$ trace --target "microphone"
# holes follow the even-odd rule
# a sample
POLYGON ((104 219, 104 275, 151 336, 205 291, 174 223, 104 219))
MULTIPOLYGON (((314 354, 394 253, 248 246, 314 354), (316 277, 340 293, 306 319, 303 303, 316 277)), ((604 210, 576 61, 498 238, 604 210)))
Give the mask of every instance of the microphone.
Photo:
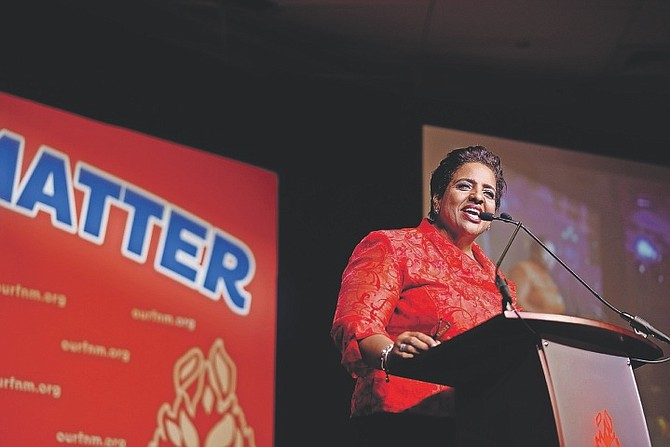
POLYGON ((509 214, 504 212, 499 215, 501 216, 496 216, 492 213, 486 212, 481 212, 479 215, 482 220, 487 221, 491 221, 495 220, 502 221, 510 223, 514 223, 516 224, 517 222, 513 220, 512 216, 509 214))
POLYGON ((642 335, 646 338, 651 335, 658 339, 670 344, 670 337, 654 327, 641 317, 632 315, 626 312, 620 310, 603 298, 593 289, 562 260, 551 250, 536 236, 519 221, 512 220, 512 216, 506 213, 501 213, 499 217, 487 212, 481 212, 480 219, 487 221, 500 221, 517 225, 509 241, 496 265, 496 284, 503 295, 503 306, 506 306, 508 299, 511 304, 511 298, 506 297, 505 293, 510 294, 506 281, 498 276, 498 271, 499 267, 506 253, 519 230, 522 229, 576 279, 594 296, 602 303, 616 313, 632 327, 635 333, 642 335))
POLYGON ((479 216, 482 220, 489 221, 498 220, 516 224, 516 227, 496 264, 495 275, 495 283, 502 296, 502 311, 511 310, 512 308, 512 300, 511 293, 507 281, 499 275, 500 266, 502 262, 513 242, 518 232, 521 227, 521 223, 513 220, 511 215, 504 213, 498 216, 488 212, 481 212, 479 216))

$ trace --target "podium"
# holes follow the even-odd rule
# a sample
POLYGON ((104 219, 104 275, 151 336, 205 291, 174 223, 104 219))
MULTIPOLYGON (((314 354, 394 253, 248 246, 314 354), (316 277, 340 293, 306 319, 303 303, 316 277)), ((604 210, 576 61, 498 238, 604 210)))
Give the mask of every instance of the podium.
POLYGON ((654 360, 663 356, 663 351, 649 340, 631 331, 605 323, 572 316, 523 312, 506 311, 413 359, 397 359, 391 365, 391 374, 429 382, 453 386, 456 391, 456 408, 462 446, 540 446, 581 447, 652 446, 633 370, 644 364, 641 360, 654 360))

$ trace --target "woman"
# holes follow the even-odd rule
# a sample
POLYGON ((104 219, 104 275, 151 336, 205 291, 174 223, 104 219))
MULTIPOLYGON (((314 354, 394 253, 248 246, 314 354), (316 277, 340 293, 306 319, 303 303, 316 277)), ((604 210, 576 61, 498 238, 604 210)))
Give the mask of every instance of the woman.
MULTIPOLYGON (((474 241, 492 224, 479 218, 482 212, 496 213, 506 186, 500 158, 482 145, 454 149, 440 163, 431 176, 430 185, 431 205, 429 215, 421 220, 419 227, 370 232, 355 248, 344 271, 330 335, 342 354, 342 365, 356 380, 351 402, 351 420, 358 429, 360 446, 457 445, 457 428, 455 406, 455 390, 446 386, 393 375, 393 361, 399 358, 412 358, 501 313, 501 296, 495 284, 495 265, 474 241)), ((515 286, 511 282, 510 289, 515 303, 515 286)))

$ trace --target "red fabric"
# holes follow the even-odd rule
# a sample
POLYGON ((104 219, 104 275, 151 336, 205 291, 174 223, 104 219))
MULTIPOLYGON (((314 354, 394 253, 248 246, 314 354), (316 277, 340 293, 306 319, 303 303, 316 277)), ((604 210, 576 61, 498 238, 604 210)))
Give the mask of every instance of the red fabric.
MULTIPOLYGON (((379 411, 392 412, 410 411, 441 416, 453 415, 453 390, 445 386, 394 376, 386 383, 384 371, 371 368, 362 360, 357 341, 374 334, 386 334, 392 339, 405 330, 416 330, 432 335, 440 332, 439 340, 445 341, 501 313, 501 296, 495 284, 495 265, 476 244, 473 248, 473 252, 482 265, 465 254, 439 232, 425 217, 417 228, 372 231, 356 246, 343 273, 340 292, 331 330, 331 336, 342 355, 342 365, 357 380, 351 403, 351 416, 372 414, 379 411)), ((516 306, 516 286, 510 282, 510 289, 516 306)))

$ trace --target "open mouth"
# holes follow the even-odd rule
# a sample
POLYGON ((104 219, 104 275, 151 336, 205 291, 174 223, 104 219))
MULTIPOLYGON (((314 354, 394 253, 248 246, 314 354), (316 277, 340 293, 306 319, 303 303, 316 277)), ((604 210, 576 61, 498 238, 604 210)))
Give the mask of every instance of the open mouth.
POLYGON ((477 208, 467 207, 462 210, 464 213, 471 217, 471 220, 476 221, 478 221, 477 222, 481 220, 480 216, 481 210, 477 208))

